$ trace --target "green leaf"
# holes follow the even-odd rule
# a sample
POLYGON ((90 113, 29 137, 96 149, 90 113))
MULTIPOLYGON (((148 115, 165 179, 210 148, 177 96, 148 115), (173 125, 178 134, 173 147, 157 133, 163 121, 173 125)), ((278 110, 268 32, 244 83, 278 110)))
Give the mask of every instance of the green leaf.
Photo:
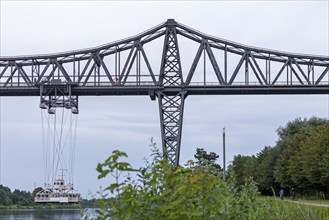
POLYGON ((120 186, 120 184, 114 183, 112 184, 108 187, 104 189, 107 190, 109 190, 112 194, 114 191, 114 190, 118 189, 120 186))
POLYGON ((106 177, 107 175, 110 171, 108 170, 103 170, 101 174, 99 176, 98 174, 98 179, 100 179, 106 177))

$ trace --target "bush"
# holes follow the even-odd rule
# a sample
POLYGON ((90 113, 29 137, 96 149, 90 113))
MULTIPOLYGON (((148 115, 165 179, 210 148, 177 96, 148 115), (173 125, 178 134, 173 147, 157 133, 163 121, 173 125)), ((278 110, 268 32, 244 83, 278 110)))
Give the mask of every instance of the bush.
POLYGON ((113 154, 102 163, 98 164, 97 169, 99 173, 99 178, 105 178, 110 174, 115 179, 115 183, 113 183, 103 191, 103 195, 99 202, 98 219, 120 219, 124 220, 133 219, 187 219, 247 219, 251 216, 257 217, 261 217, 262 214, 260 210, 269 209, 269 205, 259 199, 257 188, 253 180, 249 179, 239 191, 235 189, 233 177, 225 183, 219 175, 209 171, 208 167, 197 165, 194 161, 190 161, 183 167, 175 167, 167 162, 167 160, 161 157, 157 151, 153 155, 152 161, 147 163, 146 167, 138 169, 133 169, 130 164, 122 161, 126 154, 117 150, 111 153, 113 154), (135 172, 137 177, 134 179, 130 176, 129 172, 135 172), (127 172, 127 175, 120 182, 120 175, 127 172), (110 199, 109 195, 116 195, 110 199))

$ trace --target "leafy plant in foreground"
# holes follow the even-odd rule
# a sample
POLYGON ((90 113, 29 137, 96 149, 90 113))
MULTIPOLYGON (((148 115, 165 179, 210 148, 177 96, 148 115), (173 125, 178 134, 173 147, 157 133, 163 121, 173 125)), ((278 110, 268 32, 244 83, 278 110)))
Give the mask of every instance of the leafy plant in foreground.
POLYGON ((137 170, 132 168, 129 163, 122 162, 122 159, 128 156, 123 152, 117 151, 113 151, 112 155, 102 163, 98 164, 97 169, 99 173, 99 178, 105 178, 110 174, 115 181, 103 191, 103 197, 100 201, 97 219, 117 219, 121 220, 136 219, 195 219, 199 220, 204 219, 247 219, 251 216, 261 217, 262 213, 258 210, 266 208, 263 202, 259 200, 259 194, 256 186, 251 178, 244 184, 238 192, 234 186, 234 178, 225 183, 220 176, 206 166, 190 161, 183 167, 175 167, 167 162, 167 160, 161 157, 158 151, 154 150, 151 161, 147 161, 146 166, 137 170), (129 173, 136 172, 136 178, 131 178, 129 173), (126 173, 125 178, 119 178, 122 173, 126 173), (115 195, 110 199, 109 195, 115 195))

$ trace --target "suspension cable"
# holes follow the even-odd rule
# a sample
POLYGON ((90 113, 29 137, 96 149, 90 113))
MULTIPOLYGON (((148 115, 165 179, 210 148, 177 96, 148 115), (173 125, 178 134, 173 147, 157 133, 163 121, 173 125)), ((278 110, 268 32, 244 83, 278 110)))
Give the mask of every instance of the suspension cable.
MULTIPOLYGON (((58 170, 58 166, 61 165, 62 170, 63 169, 63 165, 61 160, 62 150, 62 138, 64 127, 63 129, 64 123, 64 108, 62 109, 61 120, 61 124, 59 133, 56 132, 55 134, 56 134, 55 136, 58 140, 56 147, 57 154, 56 155, 57 158, 55 172, 56 174, 58 170)), ((57 123, 57 122, 58 121, 54 122, 57 123)), ((54 175, 56 175, 55 173, 54 175)))
POLYGON ((76 141, 77 123, 77 119, 78 115, 76 115, 72 117, 72 113, 71 115, 71 119, 70 136, 70 147, 69 158, 70 166, 69 164, 70 179, 70 183, 73 184, 74 180, 74 171, 75 159, 76 145, 76 141), (73 128, 72 127, 73 124, 73 128), (73 131, 71 130, 73 129, 73 131))
POLYGON ((41 117, 42 133, 42 143, 43 159, 43 167, 44 181, 44 185, 45 185, 47 181, 46 182, 47 168, 47 159, 46 157, 47 155, 45 142, 44 123, 43 111, 42 108, 40 112, 41 117))
POLYGON ((44 180, 49 186, 50 181, 54 181, 57 177, 58 171, 61 170, 65 170, 68 172, 64 180, 72 186, 73 186, 74 167, 75 159, 76 145, 77 119, 77 115, 72 114, 63 107, 62 111, 58 111, 54 114, 47 114, 47 112, 41 113, 42 127, 42 135, 44 172, 44 180), (45 127, 45 123, 47 123, 47 130, 45 127), (43 115, 46 114, 47 116, 43 115))
POLYGON ((2 138, 1 133, 2 133, 1 124, 2 126, 1 116, 1 112, 2 114, 1 109, 2 108, 1 101, 1 95, 0 97, 0 184, 2 183, 1 174, 2 174, 1 172, 2 166, 1 168, 2 158, 1 159, 2 155, 1 153, 2 147, 1 142, 2 138))

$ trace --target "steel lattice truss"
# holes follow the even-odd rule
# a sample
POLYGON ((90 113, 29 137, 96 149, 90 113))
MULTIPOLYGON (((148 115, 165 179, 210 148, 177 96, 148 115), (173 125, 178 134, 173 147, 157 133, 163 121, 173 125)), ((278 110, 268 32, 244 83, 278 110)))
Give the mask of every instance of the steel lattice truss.
MULTIPOLYGON (((163 150, 164 154, 171 163, 178 165, 180 149, 183 111, 185 95, 183 90, 179 89, 174 93, 170 95, 161 92, 157 92, 157 96, 159 100, 160 120, 161 125, 162 141, 163 150)), ((175 24, 173 23, 167 26, 163 50, 160 72, 160 85, 167 87, 180 87, 183 85, 183 81, 180 58, 175 24)))
POLYGON ((0 96, 39 96, 50 103, 51 98, 56 95, 50 91, 63 91, 65 98, 63 104, 68 102, 77 111, 77 97, 84 95, 149 95, 153 101, 158 96, 162 136, 163 152, 172 163, 178 165, 180 146, 184 101, 188 95, 235 94, 329 94, 329 57, 312 55, 296 54, 247 46, 207 35, 169 19, 165 22, 138 35, 94 48, 46 55, 7 57, 0 57, 0 96), (184 51, 178 42, 183 42, 188 55, 193 57, 190 61, 183 64, 183 57, 179 54, 184 51), (160 54, 158 64, 154 64, 154 57, 160 54), (154 52, 156 47, 160 48, 160 52, 154 52), (196 49, 191 52, 192 47, 196 49))

